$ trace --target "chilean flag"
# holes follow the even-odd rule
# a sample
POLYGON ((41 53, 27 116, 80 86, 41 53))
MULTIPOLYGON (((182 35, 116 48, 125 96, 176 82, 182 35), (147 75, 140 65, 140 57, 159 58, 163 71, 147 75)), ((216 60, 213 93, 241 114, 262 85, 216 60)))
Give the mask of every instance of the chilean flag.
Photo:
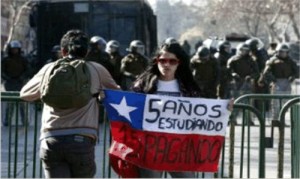
POLYGON ((131 92, 109 90, 105 90, 105 95, 104 104, 110 120, 112 136, 112 144, 110 150, 111 164, 118 174, 124 177, 136 177, 136 166, 149 169, 163 171, 188 171, 217 172, 219 159, 224 140, 227 125, 230 113, 227 109, 229 100, 220 100, 200 98, 175 97, 167 96, 143 94, 131 92), (133 175, 124 175, 125 170, 133 175))

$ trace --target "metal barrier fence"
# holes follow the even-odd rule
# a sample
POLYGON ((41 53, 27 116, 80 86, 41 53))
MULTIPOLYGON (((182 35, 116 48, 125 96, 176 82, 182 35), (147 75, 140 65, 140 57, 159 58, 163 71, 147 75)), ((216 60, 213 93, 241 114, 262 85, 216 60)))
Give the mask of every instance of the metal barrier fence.
POLYGON ((3 177, 14 178, 18 177, 23 178, 30 177, 35 178, 37 177, 42 178, 42 171, 40 161, 37 153, 39 146, 38 141, 40 118, 38 113, 41 106, 39 102, 34 103, 22 102, 19 97, 19 92, 1 92, 1 111, 2 126, 5 125, 6 126, 1 128, 1 134, 2 138, 1 142, 1 152, 2 150, 1 159, 1 176, 3 177), (22 121, 20 121, 20 110, 24 111, 22 121), (33 125, 29 125, 32 120, 33 125), (21 109, 19 105, 23 105, 21 109), (35 110, 30 110, 34 108, 35 110))
MULTIPOLYGON (((274 135, 274 130, 278 127, 278 142, 277 159, 275 169, 277 166, 277 175, 272 177, 282 178, 284 177, 283 173, 284 169, 284 166, 289 166, 290 170, 286 177, 290 178, 296 176, 295 173, 299 173, 299 167, 292 164, 296 162, 293 155, 292 157, 293 152, 292 150, 299 150, 300 141, 296 137, 295 135, 292 135, 293 131, 290 129, 299 130, 299 129, 295 129, 296 125, 300 118, 294 114, 299 111, 291 110, 290 115, 290 125, 288 125, 286 120, 287 116, 286 114, 288 110, 296 106, 297 103, 299 103, 300 95, 294 95, 278 94, 274 95, 268 94, 269 95, 263 94, 248 94, 242 96, 235 100, 235 104, 240 104, 242 103, 250 105, 255 105, 255 101, 261 103, 259 111, 265 123, 267 123, 267 118, 271 118, 271 125, 270 127, 271 133, 270 137, 265 136, 265 148, 274 148, 274 143, 275 139, 274 135), (287 161, 284 161, 284 157, 285 149, 283 144, 287 142, 287 138, 294 142, 295 149, 293 149, 293 146, 287 146, 292 148, 290 152, 289 158, 291 159, 291 163, 287 163, 287 161), (268 112, 265 107, 267 103, 272 101, 274 105, 274 103, 279 103, 279 107, 275 108, 276 112, 270 108, 274 108, 274 106, 270 106, 269 113, 273 111, 273 115, 267 115, 268 112), (291 136, 285 136, 285 130, 288 129, 291 133, 291 136)), ((267 156, 269 149, 266 153, 267 156)), ((266 130, 268 127, 266 124, 266 130)))
MULTIPOLYGON (((274 167, 271 171, 266 169, 266 157, 269 151, 266 152, 267 144, 266 130, 275 127, 266 125, 266 117, 265 113, 255 108, 251 104, 251 100, 256 99, 268 100, 279 99, 279 100, 297 98, 284 105, 280 113, 278 152, 278 162, 276 162, 278 167, 277 177, 283 177, 284 165, 283 149, 284 151, 284 134, 286 126, 283 125, 285 120, 285 114, 289 108, 299 102, 299 95, 257 95, 251 94, 242 96, 235 101, 234 112, 242 111, 242 117, 237 117, 232 115, 230 121, 220 160, 219 172, 214 174, 210 173, 198 173, 198 177, 217 177, 244 178, 257 177, 261 178, 268 177, 268 172, 274 172, 274 167), (258 120, 258 125, 252 126, 249 121, 254 118, 258 120), (236 123, 235 118, 240 123, 236 123)), ((20 100, 18 92, 1 92, 2 118, 6 116, 9 120, 7 126, 1 126, 2 137, 1 154, 1 177, 14 178, 43 178, 43 173, 38 154, 39 148, 39 140, 40 118, 42 107, 40 102, 36 102, 30 103, 20 100), (22 121, 19 110, 13 110, 9 108, 19 109, 20 105, 24 105, 25 112, 22 121), (9 105, 8 110, 5 109, 5 103, 9 105), (3 113, 3 108, 5 111, 5 115, 3 113)), ((109 125, 107 121, 105 111, 101 108, 103 116, 100 117, 100 127, 99 134, 100 138, 96 147, 96 161, 98 169, 96 176, 104 178, 117 177, 110 167, 108 160, 108 151, 110 143, 110 136, 109 125)), ((295 174, 299 168, 291 168, 295 174)), ((294 121, 298 118, 291 116, 291 121, 294 121)), ((296 145, 300 146, 299 141, 296 145)), ((292 173, 291 176, 296 176, 292 173)))
MULTIPOLYGON (((1 92, 1 118, 2 122, 1 131, 1 177, 6 178, 43 178, 44 176, 42 169, 42 165, 39 158, 39 140, 41 121, 42 105, 40 101, 32 102, 25 102, 19 98, 19 92, 1 92), (6 125, 5 122, 6 118, 8 119, 6 125)), ((100 108, 102 115, 99 119, 99 137, 96 156, 97 156, 96 161, 98 169, 96 178, 108 178, 112 176, 112 171, 109 166, 108 157, 108 151, 110 144, 110 135, 109 127, 104 109, 100 108)))
POLYGON ((291 130, 291 135, 292 143, 291 141, 292 146, 291 151, 291 156, 293 156, 291 162, 292 167, 291 172, 292 178, 300 178, 300 145, 299 141, 300 131, 300 105, 298 104, 296 105, 295 105, 291 108, 293 116, 293 119, 297 119, 293 121, 292 120, 293 124, 291 130))
MULTIPOLYGON (((278 155, 279 159, 278 166, 278 173, 277 177, 279 178, 283 178, 283 174, 284 156, 284 148, 285 126, 284 128, 285 120, 285 114, 290 107, 297 103, 300 103, 300 97, 296 98, 294 98, 290 100, 286 103, 285 104, 280 112, 279 118, 280 120, 281 125, 279 127, 280 136, 279 140, 278 155)), ((294 166, 293 164, 297 163, 293 161, 293 158, 297 156, 292 156, 292 163, 291 162, 292 168, 291 172, 292 174, 292 178, 297 177, 299 177, 299 166, 294 166), (296 173, 298 173, 298 176, 296 176, 296 173)), ((293 135, 291 136, 292 140, 299 143, 295 143, 295 147, 299 149, 300 142, 299 141, 299 136, 293 135)), ((300 119, 296 117, 299 117, 297 116, 293 116, 291 119, 291 121, 292 125, 299 121, 300 119), (292 118, 295 117, 297 118, 292 118)), ((298 157, 299 160, 299 158, 299 153, 297 153, 298 157)), ((291 155, 293 154, 293 150, 291 153, 291 155)), ((300 129, 295 129, 299 131, 300 129)), ((298 165, 299 163, 299 161, 298 160, 298 165)), ((297 159, 298 158, 294 159, 297 160, 297 159)))

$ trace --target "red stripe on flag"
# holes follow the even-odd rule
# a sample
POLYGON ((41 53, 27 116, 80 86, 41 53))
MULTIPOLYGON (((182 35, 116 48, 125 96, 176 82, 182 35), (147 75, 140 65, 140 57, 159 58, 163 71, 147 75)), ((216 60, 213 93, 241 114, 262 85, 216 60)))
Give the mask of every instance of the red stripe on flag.
POLYGON ((176 171, 192 171, 213 172, 217 172, 220 154, 224 140, 224 136, 211 136, 192 134, 176 134, 144 131, 132 129, 129 124, 122 122, 111 121, 111 129, 113 138, 113 142, 110 150, 110 154, 141 167, 155 170, 176 171))

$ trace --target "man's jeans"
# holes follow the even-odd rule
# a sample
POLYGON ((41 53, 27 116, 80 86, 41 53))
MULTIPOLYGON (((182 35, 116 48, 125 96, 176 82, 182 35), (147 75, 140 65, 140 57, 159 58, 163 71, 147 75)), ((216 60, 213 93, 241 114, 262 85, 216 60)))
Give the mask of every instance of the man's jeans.
POLYGON ((65 136, 60 136, 50 137, 43 139, 46 145, 41 145, 40 152, 40 157, 42 161, 45 175, 46 178, 91 178, 96 174, 95 153, 94 155, 95 142, 92 138, 79 135, 69 135, 65 136))

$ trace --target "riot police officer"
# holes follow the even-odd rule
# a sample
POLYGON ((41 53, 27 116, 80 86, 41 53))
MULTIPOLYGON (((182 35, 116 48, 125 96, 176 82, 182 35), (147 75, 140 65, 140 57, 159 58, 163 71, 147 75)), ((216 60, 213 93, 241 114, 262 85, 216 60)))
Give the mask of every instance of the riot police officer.
POLYGON ((250 54, 252 57, 256 62, 258 66, 259 71, 262 72, 264 70, 265 64, 269 57, 267 51, 263 48, 263 44, 259 39, 255 38, 250 38, 252 39, 248 39, 245 43, 249 46, 250 52, 250 54))
MULTIPOLYGON (((296 64, 289 56, 289 52, 290 48, 289 48, 288 44, 282 43, 283 44, 279 44, 276 48, 276 54, 272 57, 266 62, 266 66, 261 77, 258 82, 259 86, 263 86, 266 84, 270 86, 271 88, 271 93, 276 94, 290 94, 291 92, 291 84, 294 80, 295 78, 299 77, 299 74, 298 69, 296 64)), ((274 117, 273 115, 274 119, 278 119, 279 109, 279 104, 278 100, 274 100, 273 107, 274 113, 273 111, 274 117)))
POLYGON ((18 40, 13 40, 8 44, 7 49, 7 56, 4 57, 1 62, 1 69, 2 71, 1 75, 3 84, 6 91, 19 91, 23 85, 25 80, 28 78, 28 60, 22 55, 21 44, 18 40))
POLYGON ((124 90, 128 90, 132 84, 133 81, 147 68, 148 64, 148 60, 144 55, 145 51, 145 47, 142 41, 138 40, 133 40, 130 44, 128 49, 126 50, 129 52, 121 61, 121 68, 122 80, 121 85, 124 90))
POLYGON ((90 40, 90 47, 86 57, 84 58, 88 61, 93 61, 98 63, 102 65, 109 71, 112 76, 113 73, 113 66, 110 61, 110 57, 109 55, 105 50, 107 42, 101 37, 99 36, 93 36, 90 40))
POLYGON ((231 50, 231 46, 230 42, 225 40, 226 41, 220 41, 218 44, 218 52, 214 55, 217 60, 220 70, 220 83, 218 86, 218 96, 223 99, 229 98, 230 96, 228 86, 230 76, 229 72, 227 68, 227 63, 228 59, 232 56, 231 50))
MULTIPOLYGON (((227 63, 227 67, 231 76, 230 79, 230 89, 231 97, 237 98, 238 97, 244 94, 254 93, 255 81, 259 76, 259 72, 257 64, 250 55, 250 51, 249 46, 245 43, 240 43, 237 47, 236 54, 229 59, 227 63)), ((254 125, 254 123, 251 119, 249 125, 254 125)), ((234 112, 234 116, 238 115, 234 112)))
POLYGON ((217 86, 219 83, 219 71, 218 64, 215 58, 211 58, 210 52, 208 48, 204 46, 200 46, 197 51, 195 55, 192 58, 190 64, 190 68, 191 68, 194 79, 203 93, 204 97, 209 98, 217 98, 217 86))
MULTIPOLYGON (((5 91, 20 91, 22 87, 25 83, 28 78, 29 72, 28 60, 22 55, 22 47, 20 41, 16 40, 12 40, 7 46, 7 56, 4 57, 1 62, 1 80, 5 91)), ((15 106, 11 104, 7 104, 5 112, 6 112, 5 116, 2 120, 3 125, 6 126, 8 125, 8 116, 12 114, 12 111, 14 107, 15 106)), ((24 125, 24 119, 25 111, 24 106, 25 105, 21 104, 19 105, 20 109, 21 121, 24 125)))
POLYGON ((121 75, 120 71, 121 65, 121 61, 123 57, 120 52, 119 50, 120 44, 118 41, 114 40, 111 40, 107 43, 105 51, 110 55, 110 61, 113 66, 113 71, 112 75, 117 84, 121 85, 121 75))
MULTIPOLYGON (((245 43, 248 45, 249 45, 250 50, 250 54, 252 57, 256 62, 257 63, 259 72, 262 73, 265 67, 265 64, 269 57, 267 52, 263 47, 263 43, 259 40, 261 39, 254 38, 250 38, 252 39, 248 39, 245 43)), ((267 112, 269 109, 269 101, 263 100, 254 100, 254 106, 262 112, 264 112, 261 110, 265 109, 267 112)), ((270 93, 269 88, 266 86, 268 85, 263 86, 259 86, 257 82, 258 78, 255 80, 254 92, 260 94, 266 94, 270 93)))
POLYGON ((250 53, 249 47, 246 43, 242 43, 237 46, 237 53, 229 59, 227 63, 227 67, 231 75, 231 83, 232 97, 236 98, 241 95, 249 93, 254 92, 254 86, 255 78, 256 80, 259 76, 258 66, 249 53, 250 53))

